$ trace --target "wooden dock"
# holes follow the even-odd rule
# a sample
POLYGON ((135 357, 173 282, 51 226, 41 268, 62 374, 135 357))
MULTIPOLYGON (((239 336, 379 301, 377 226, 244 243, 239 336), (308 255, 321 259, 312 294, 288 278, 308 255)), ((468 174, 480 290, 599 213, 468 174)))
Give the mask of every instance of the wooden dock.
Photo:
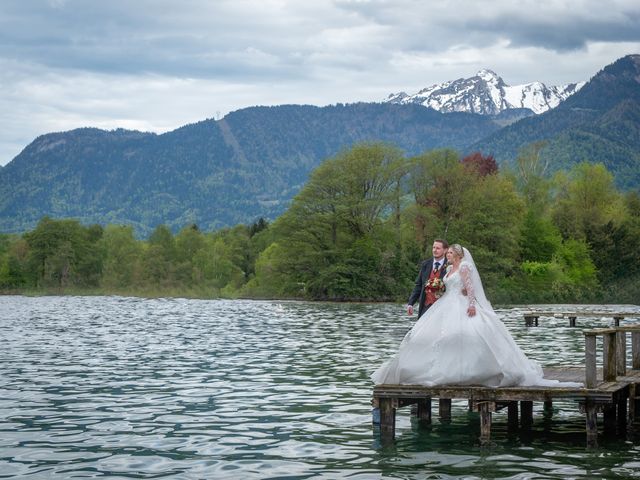
POLYGON ((618 327, 584 331, 585 341, 585 364, 581 366, 544 368, 545 378, 582 383, 584 387, 495 387, 447 385, 429 387, 417 385, 376 385, 373 391, 373 407, 379 409, 380 434, 385 441, 395 437, 395 415, 398 408, 416 405, 415 412, 422 424, 431 423, 432 400, 437 399, 439 403, 439 414, 441 418, 451 418, 451 399, 466 399, 472 409, 480 413, 481 442, 490 440, 492 413, 504 408, 508 408, 508 421, 510 425, 529 426, 533 420, 533 402, 543 402, 548 409, 557 400, 573 400, 585 415, 587 446, 597 446, 598 425, 597 415, 603 413, 603 428, 610 431, 634 423, 640 411, 640 324, 618 327), (596 342, 597 337, 602 337, 602 367, 597 369, 596 342), (631 368, 626 365, 628 337, 631 336, 631 368))
POLYGON ((636 312, 618 311, 611 312, 599 311, 579 311, 577 310, 553 311, 534 310, 530 311, 524 312, 523 316, 525 321, 525 326, 531 327, 534 326, 539 326, 539 317, 564 318, 568 318, 570 327, 576 327, 576 322, 578 317, 599 317, 612 318, 614 322, 615 326, 620 326, 620 321, 629 318, 636 318, 640 317, 640 313, 636 312))

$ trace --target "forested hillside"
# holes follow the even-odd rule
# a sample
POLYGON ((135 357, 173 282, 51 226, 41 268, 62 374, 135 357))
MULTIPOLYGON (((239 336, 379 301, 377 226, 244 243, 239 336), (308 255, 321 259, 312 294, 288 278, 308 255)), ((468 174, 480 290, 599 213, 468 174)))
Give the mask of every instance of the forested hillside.
POLYGON ((535 149, 517 159, 518 170, 502 173, 493 158, 478 153, 463 157, 451 149, 439 149, 408 157, 390 144, 359 144, 332 157, 315 169, 288 209, 274 222, 259 221, 210 232, 189 224, 174 235, 165 224, 157 227, 147 240, 138 240, 130 225, 81 225, 77 220, 42 218, 36 227, 22 235, 0 235, 0 289, 4 292, 107 293, 111 294, 214 297, 291 298, 334 300, 407 300, 419 265, 436 237, 463 244, 473 253, 491 300, 498 303, 561 302, 635 303, 640 293, 640 197, 637 192, 622 193, 615 187, 612 174, 601 164, 581 163, 550 178, 541 175, 535 149))
POLYGON ((451 146, 462 149, 500 127, 490 118, 468 114, 442 114, 420 106, 380 104, 353 104, 323 107, 301 106, 254 107, 234 112, 219 121, 207 120, 161 135, 120 130, 109 132, 93 129, 83 129, 40 136, 8 165, 0 170, 0 232, 19 232, 32 228, 42 216, 73 217, 84 223, 112 223, 132 225, 138 236, 147 236, 158 224, 166 224, 174 231, 194 222, 206 230, 255 221, 259 217, 274 219, 285 210, 291 199, 306 181, 310 172, 326 158, 361 141, 380 140, 392 142, 411 155, 432 148, 451 146))
POLYGON ((621 59, 599 72, 582 89, 555 108, 539 116, 529 117, 507 127, 474 144, 474 149, 493 154, 500 164, 512 164, 522 146, 537 142, 545 142, 540 152, 542 161, 549 165, 549 172, 564 169, 582 161, 601 162, 613 173, 618 186, 625 189, 639 188, 640 178, 640 55, 631 55, 621 59))
POLYGON ((613 175, 616 186, 625 191, 638 189, 640 180, 640 55, 630 55, 601 70, 585 86, 556 108, 540 115, 518 119, 524 112, 511 112, 495 117, 461 113, 443 114, 419 105, 378 104, 364 103, 321 107, 294 105, 248 108, 231 113, 220 120, 205 120, 161 135, 121 130, 107 132, 88 128, 43 135, 30 144, 14 160, 0 170, 0 233, 23 232, 34 228, 41 217, 77 219, 81 223, 132 225, 137 238, 146 238, 159 224, 167 225, 174 234, 187 225, 197 224, 204 232, 240 224, 249 224, 260 218, 274 220, 284 213, 313 170, 324 161, 362 141, 386 142, 399 148, 407 157, 440 148, 452 148, 463 155, 477 151, 494 157, 503 170, 518 168, 516 157, 533 148, 538 154, 543 176, 585 162, 603 164, 613 175))

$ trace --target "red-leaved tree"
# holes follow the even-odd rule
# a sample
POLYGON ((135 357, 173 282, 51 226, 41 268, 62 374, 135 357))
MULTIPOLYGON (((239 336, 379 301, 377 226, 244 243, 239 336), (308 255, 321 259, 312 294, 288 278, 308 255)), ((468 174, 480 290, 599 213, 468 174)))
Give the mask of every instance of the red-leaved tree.
POLYGON ((462 164, 467 168, 473 169, 480 177, 496 174, 498 171, 498 166, 493 156, 493 155, 484 156, 479 152, 475 152, 468 155, 461 160, 462 164))

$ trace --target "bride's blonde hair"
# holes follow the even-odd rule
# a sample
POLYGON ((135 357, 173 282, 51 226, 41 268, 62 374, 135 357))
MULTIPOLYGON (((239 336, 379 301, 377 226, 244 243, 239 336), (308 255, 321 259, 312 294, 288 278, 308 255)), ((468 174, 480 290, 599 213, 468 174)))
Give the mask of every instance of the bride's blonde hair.
POLYGON ((454 253, 461 258, 465 257, 464 256, 464 252, 463 247, 459 244, 452 244, 450 247, 451 250, 455 252, 454 253))

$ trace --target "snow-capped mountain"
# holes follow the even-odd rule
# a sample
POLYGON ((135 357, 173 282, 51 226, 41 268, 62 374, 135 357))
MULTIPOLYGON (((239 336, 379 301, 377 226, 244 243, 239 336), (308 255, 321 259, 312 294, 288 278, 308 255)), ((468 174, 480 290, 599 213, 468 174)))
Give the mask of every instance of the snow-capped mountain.
POLYGON ((415 103, 430 107, 441 112, 466 112, 491 115, 495 115, 505 110, 517 108, 526 108, 537 114, 542 113, 555 107, 561 102, 579 90, 586 82, 574 83, 562 86, 554 86, 548 87, 540 82, 536 82, 514 86, 507 85, 497 74, 490 70, 484 69, 471 78, 455 80, 433 85, 411 95, 404 92, 389 95, 385 102, 405 104, 415 103))

